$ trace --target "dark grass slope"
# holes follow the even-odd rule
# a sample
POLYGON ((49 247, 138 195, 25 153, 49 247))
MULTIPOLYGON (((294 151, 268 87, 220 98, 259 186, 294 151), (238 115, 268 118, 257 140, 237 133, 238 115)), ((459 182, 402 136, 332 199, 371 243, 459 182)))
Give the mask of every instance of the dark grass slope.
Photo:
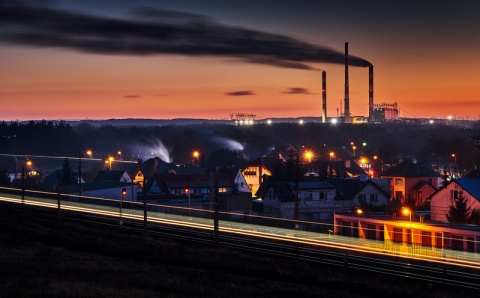
POLYGON ((303 261, 264 255, 205 245, 187 241, 177 241, 139 234, 118 229, 111 229, 84 223, 65 222, 59 223, 56 218, 45 218, 26 213, 25 217, 13 208, 0 208, 0 297, 290 297, 449 297, 456 296, 469 297, 470 293, 466 293, 439 285, 433 285, 352 271, 345 275, 340 267, 328 267, 303 261))

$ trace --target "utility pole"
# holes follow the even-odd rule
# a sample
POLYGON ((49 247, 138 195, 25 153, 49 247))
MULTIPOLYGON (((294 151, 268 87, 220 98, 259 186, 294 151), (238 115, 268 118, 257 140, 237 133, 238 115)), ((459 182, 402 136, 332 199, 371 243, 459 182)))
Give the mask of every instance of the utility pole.
POLYGON ((218 181, 215 181, 215 192, 214 203, 215 207, 214 220, 214 227, 215 245, 218 246, 219 244, 219 217, 218 190, 218 181))
POLYGON ((82 176, 81 167, 81 151, 79 148, 79 165, 78 172, 79 172, 78 176, 79 192, 79 200, 82 195, 82 188, 81 181, 82 177, 81 174, 82 176))
POLYGON ((144 220, 144 235, 148 234, 147 233, 147 209, 146 192, 146 179, 144 174, 143 177, 143 188, 142 192, 143 198, 143 202, 144 220))
POLYGON ((21 196, 22 208, 23 213, 24 211, 24 204, 25 188, 25 169, 26 168, 22 167, 21 184, 22 185, 21 190, 21 196))
POLYGON ((297 231, 299 227, 298 220, 299 204, 298 193, 298 189, 299 169, 299 155, 297 152, 296 158, 295 177, 295 208, 294 213, 295 229, 297 229, 297 231))
POLYGON ((61 200, 60 193, 60 170, 57 170, 57 204, 58 220, 61 221, 61 209, 60 198, 61 200))

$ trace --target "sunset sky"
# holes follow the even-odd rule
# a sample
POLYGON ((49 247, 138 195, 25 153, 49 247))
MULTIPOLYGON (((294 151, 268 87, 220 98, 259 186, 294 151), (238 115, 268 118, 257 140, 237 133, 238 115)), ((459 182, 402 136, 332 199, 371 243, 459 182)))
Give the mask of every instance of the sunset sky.
POLYGON ((352 63, 361 66, 350 66, 350 111, 353 116, 368 114, 368 61, 375 66, 375 102, 399 103, 401 117, 445 118, 450 115, 458 119, 480 120, 480 1, 474 0, 346 0, 342 1, 304 0, 289 1, 277 0, 236 1, 192 0, 89 0, 25 1, 21 7, 14 1, 0 1, 0 120, 150 118, 159 119, 188 118, 227 119, 231 113, 254 113, 259 118, 321 116, 321 70, 327 72, 327 116, 337 116, 344 97, 344 66, 342 62, 345 42, 349 42, 349 52, 352 63))

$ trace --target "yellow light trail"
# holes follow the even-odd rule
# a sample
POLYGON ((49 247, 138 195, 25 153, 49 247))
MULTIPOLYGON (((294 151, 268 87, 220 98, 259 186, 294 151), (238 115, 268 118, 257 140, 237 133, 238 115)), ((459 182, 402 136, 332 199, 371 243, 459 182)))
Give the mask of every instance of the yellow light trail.
MULTIPOLYGON (((480 261, 471 260, 456 259, 452 257, 441 257, 417 255, 411 252, 393 251, 384 248, 372 247, 372 245, 381 245, 381 242, 370 240, 360 240, 356 238, 340 236, 336 235, 332 237, 326 234, 287 229, 278 229, 274 227, 223 221, 219 221, 219 230, 220 232, 272 240, 280 240, 288 243, 309 245, 339 249, 344 249, 357 252, 365 252, 383 255, 393 255, 404 258, 417 259, 438 263, 449 264, 471 268, 480 269, 480 261)), ((124 220, 129 219, 134 220, 143 221, 143 210, 132 210, 126 209, 121 214, 118 207, 107 206, 74 202, 66 201, 61 201, 61 209, 66 210, 118 218, 122 215, 124 220)), ((213 231, 214 227, 212 219, 170 214, 158 212, 153 212, 149 211, 147 218, 147 222, 154 223, 213 231)), ((25 197, 23 204, 54 209, 58 208, 56 200, 31 197, 25 197)), ((0 201, 8 202, 18 204, 22 203, 21 199, 18 195, 13 198, 12 197, 0 196, 0 201)), ((205 210, 191 208, 190 210, 203 211, 205 210)), ((102 199, 116 202, 121 203, 117 200, 102 199)), ((184 210, 187 208, 177 207, 175 208, 184 210)), ((450 255, 455 256, 453 250, 450 255)))

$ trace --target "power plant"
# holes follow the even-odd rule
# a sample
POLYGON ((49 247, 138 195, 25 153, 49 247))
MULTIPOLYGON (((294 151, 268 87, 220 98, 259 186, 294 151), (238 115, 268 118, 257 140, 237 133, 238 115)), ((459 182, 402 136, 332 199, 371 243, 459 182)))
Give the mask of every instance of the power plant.
MULTIPOLYGON (((367 122, 372 123, 382 123, 399 119, 399 109, 397 103, 390 104, 388 103, 374 104, 374 69, 371 63, 368 67, 369 84, 368 89, 368 117, 358 116, 352 116, 350 110, 349 83, 349 65, 348 42, 345 42, 345 56, 344 60, 345 66, 344 101, 343 123, 356 123, 360 122, 363 123, 367 122)), ((322 123, 327 123, 327 110, 326 95, 326 73, 324 70, 322 73, 322 123)))

